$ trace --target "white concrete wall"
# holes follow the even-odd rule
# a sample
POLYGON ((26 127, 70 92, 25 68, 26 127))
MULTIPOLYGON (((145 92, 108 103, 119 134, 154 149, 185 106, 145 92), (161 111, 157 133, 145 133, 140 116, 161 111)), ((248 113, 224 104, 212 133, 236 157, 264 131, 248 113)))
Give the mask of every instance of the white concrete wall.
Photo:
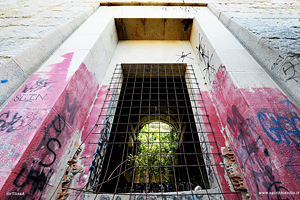
MULTIPOLYGON (((81 0, 67 1, 48 0, 41 2, 33 0, 18 1, 2 0, 0 3, 0 12, 1 12, 0 25, 0 104, 3 104, 13 93, 47 58, 84 20, 88 18, 99 5, 99 1, 85 1, 81 0)), ((299 32, 297 31, 299 27, 298 12, 300 5, 298 1, 292 0, 279 1, 275 0, 267 1, 254 0, 241 2, 237 0, 232 1, 222 0, 214 0, 198 1, 192 0, 184 2, 191 3, 208 3, 208 6, 215 14, 241 41, 252 52, 257 56, 259 61, 268 68, 287 90, 299 100, 298 93, 294 88, 299 88, 298 76, 293 79, 289 79, 294 71, 290 70, 286 76, 283 71, 290 62, 296 68, 295 72, 299 75, 299 54, 298 49, 299 32)), ((126 17, 129 13, 132 17, 136 16, 143 17, 172 17, 172 11, 176 13, 177 17, 185 17, 190 16, 196 11, 192 9, 187 12, 179 12, 174 10, 174 8, 160 9, 144 10, 144 7, 137 7, 130 10, 120 10, 114 14, 117 17, 126 17)), ((157 4, 166 2, 162 0, 152 2, 157 4)), ((180 6, 181 10, 187 9, 180 6)), ((173 1, 176 4, 181 2, 173 1)), ((140 1, 146 3, 148 1, 140 1)))

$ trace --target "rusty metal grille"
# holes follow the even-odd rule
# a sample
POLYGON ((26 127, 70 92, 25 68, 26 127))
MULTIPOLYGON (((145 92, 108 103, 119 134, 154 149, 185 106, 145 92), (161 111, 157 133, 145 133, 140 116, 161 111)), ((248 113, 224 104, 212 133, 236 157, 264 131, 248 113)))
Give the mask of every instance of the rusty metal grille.
POLYGON ((191 199, 225 199, 226 195, 222 190, 216 168, 221 167, 222 163, 215 164, 212 156, 218 156, 222 160, 203 101, 192 65, 180 64, 121 64, 115 68, 99 119, 92 134, 99 134, 99 141, 87 145, 95 145, 95 152, 85 190, 87 194, 95 199, 161 199, 180 199, 184 197, 191 199), (141 141, 139 137, 143 128, 153 122, 160 122, 166 124, 171 128, 167 131, 159 126, 155 131, 155 140, 150 139, 154 134, 149 130, 143 133, 147 140, 141 141), (141 151, 141 147, 147 147, 146 151, 141 151), (212 147, 218 150, 212 152, 212 147))

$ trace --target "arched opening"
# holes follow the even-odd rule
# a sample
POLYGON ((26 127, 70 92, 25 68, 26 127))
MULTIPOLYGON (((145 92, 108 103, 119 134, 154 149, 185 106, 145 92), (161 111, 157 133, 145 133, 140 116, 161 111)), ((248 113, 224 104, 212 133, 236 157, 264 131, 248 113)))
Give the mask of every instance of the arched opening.
POLYGON ((105 156, 101 159, 102 165, 101 174, 97 179, 97 186, 93 187, 94 191, 102 193, 147 193, 168 192, 189 191, 198 186, 204 189, 210 189, 210 184, 208 180, 207 171, 200 145, 205 144, 200 141, 185 79, 185 64, 179 65, 145 65, 123 66, 123 80, 119 98, 109 136, 109 140, 105 145, 105 156))
POLYGON ((135 165, 135 170, 130 170, 125 175, 127 182, 131 182, 131 180, 134 176, 134 183, 157 183, 164 182, 162 183, 174 182, 174 174, 172 166, 178 164, 178 156, 176 155, 179 145, 176 131, 174 131, 173 127, 165 123, 156 121, 148 124, 144 125, 142 129, 139 131, 137 139, 137 154, 135 155, 129 153, 128 158, 127 168, 133 168, 135 165), (133 173, 135 173, 133 177, 133 173))

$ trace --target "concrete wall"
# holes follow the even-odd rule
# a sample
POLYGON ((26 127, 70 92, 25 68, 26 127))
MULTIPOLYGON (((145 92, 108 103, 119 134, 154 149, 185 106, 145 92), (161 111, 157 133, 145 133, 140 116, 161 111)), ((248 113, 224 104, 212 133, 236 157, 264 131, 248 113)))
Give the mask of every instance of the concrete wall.
POLYGON ((2 105, 26 80, 30 78, 47 58, 92 14, 100 5, 98 1, 91 1, 87 2, 82 0, 67 1, 63 0, 56 1, 48 0, 41 2, 33 0, 20 1, 2 0, 0 3, 0 11, 1 15, 0 22, 0 105, 2 105))
MULTIPOLYGON (((68 166, 68 160, 72 160, 77 143, 85 142, 80 153, 80 160, 77 164, 82 167, 83 173, 73 178, 72 186, 81 188, 86 181, 95 149, 88 145, 88 142, 98 140, 97 136, 89 136, 88 140, 84 140, 97 121, 97 116, 103 105, 111 75, 116 64, 122 62, 187 62, 195 66, 209 115, 212 120, 212 127, 217 137, 218 147, 231 145, 243 174, 252 198, 276 198, 272 192, 284 191, 289 193, 285 197, 298 197, 296 193, 299 189, 299 161, 298 157, 300 120, 298 109, 235 38, 207 8, 194 9, 181 7, 175 8, 156 7, 140 9, 136 7, 108 8, 100 7, 43 65, 13 96, 4 106, 0 113, 1 155, 4 155, 0 163, 1 173, 0 197, 13 199, 54 198, 68 166), (150 17, 195 17, 190 41, 118 41, 112 14, 119 17, 137 16, 150 17)), ((223 191, 232 191, 224 169, 217 168, 223 191)), ((80 192, 70 194, 70 198, 80 194, 80 192)), ((222 161, 214 157, 216 164, 222 161)), ((9 83, 2 80, 2 84, 9 83)))
MULTIPOLYGON (((99 6, 99 1, 85 1, 81 0, 67 1, 49 1, 37 2, 33 0, 20 1, 2 0, 0 8, 1 15, 0 22, 0 93, 0 104, 2 105, 37 69, 69 35, 85 21, 99 6)), ((300 4, 295 0, 276 1, 278 0, 265 1, 255 0, 249 1, 229 0, 213 0, 199 1, 191 0, 186 3, 207 3, 212 12, 223 22, 248 49, 254 56, 276 80, 281 88, 286 91, 290 99, 299 107, 299 94, 295 88, 299 88, 299 41, 299 19, 298 12, 300 4)), ((154 1, 153 4, 164 4, 164 1, 154 1)), ((140 2, 147 4, 146 0, 140 2)), ((174 1, 174 3, 181 3, 174 1)))
POLYGON ((210 9, 219 19, 241 42, 277 83, 282 90, 284 90, 291 100, 299 109, 300 95, 298 91, 300 86, 299 84, 300 64, 299 60, 300 56, 299 47, 300 32, 299 31, 300 23, 298 11, 300 7, 299 3, 296 1, 253 1, 249 2, 231 1, 226 2, 214 3, 207 5, 210 9))
POLYGON ((100 22, 91 20, 82 27, 57 50, 53 55, 16 93, 0 112, 1 120, 1 155, 5 155, 1 162, 1 190, 0 195, 2 199, 26 199, 39 198, 46 199, 55 198, 61 179, 68 167, 68 160, 72 160, 76 142, 80 144, 82 131, 88 115, 96 108, 99 104, 103 105, 102 93, 106 86, 100 85, 109 61, 112 55, 117 42, 115 27, 112 20, 108 19, 100 22), (97 27, 96 31, 86 31, 86 26, 97 27), (104 45, 106 41, 110 47, 104 45), (100 70, 94 70, 100 66, 100 70))
POLYGON ((220 25, 220 21, 215 16, 208 12, 201 12, 196 18, 196 22, 192 31, 191 43, 202 67, 202 71, 206 71, 205 78, 209 91, 208 95, 212 101, 212 115, 216 114, 221 123, 215 125, 214 130, 220 130, 229 142, 235 154, 244 176, 250 195, 252 199, 260 199, 279 198, 275 193, 282 191, 288 194, 278 195, 282 198, 297 198, 299 189, 298 183, 299 177, 299 166, 298 151, 300 139, 299 134, 299 110, 284 94, 275 83, 264 71, 260 66, 226 28, 220 25))
MULTIPOLYGON (((81 188, 85 185, 94 155, 95 147, 87 144, 98 140, 98 135, 89 135, 97 120, 101 122, 106 119, 97 119, 97 115, 102 109, 112 73, 117 63, 136 62, 156 62, 160 63, 169 62, 187 62, 195 65, 199 72, 198 62, 189 41, 118 41, 116 31, 112 16, 106 15, 116 8, 101 8, 74 33, 17 92, 1 111, 3 146, 1 153, 6 155, 2 167, 2 174, 1 197, 8 198, 19 198, 18 194, 23 198, 54 198, 58 191, 66 194, 66 191, 61 191, 60 184, 67 178, 64 172, 69 169, 68 162, 72 161, 74 149, 78 148, 76 144, 81 144, 80 158, 77 164, 83 172, 72 180, 72 187, 81 188), (24 141, 24 134, 20 137, 24 130, 27 134, 24 141), (10 132, 9 138, 5 132, 10 132)), ((163 14, 165 9, 152 7, 148 12, 155 16, 159 13, 163 14)), ((130 7, 126 8, 119 8, 131 15, 130 9, 139 9, 130 7)), ((69 198, 74 198, 82 192, 72 192, 69 198)), ((225 188, 230 189, 227 181, 223 178, 225 188)), ((225 172, 223 168, 220 172, 224 178, 225 172)), ((186 11, 181 9, 182 15, 186 15, 186 11)), ((170 8, 175 14, 176 8, 170 8)), ((104 128, 100 125, 96 130, 104 128)), ((118 9, 115 13, 122 13, 118 9)))

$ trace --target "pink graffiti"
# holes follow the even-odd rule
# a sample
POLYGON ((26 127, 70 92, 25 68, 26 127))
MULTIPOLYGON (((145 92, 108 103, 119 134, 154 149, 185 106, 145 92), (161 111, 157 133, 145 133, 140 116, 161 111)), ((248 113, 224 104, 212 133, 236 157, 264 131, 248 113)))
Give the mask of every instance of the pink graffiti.
POLYGON ((49 183, 50 177, 58 177, 57 171, 67 163, 61 163, 61 159, 69 154, 69 150, 73 145, 74 141, 73 137, 75 132, 81 130, 97 93, 99 86, 95 74, 88 71, 83 62, 73 75, 67 78, 68 69, 74 53, 69 53, 62 56, 65 59, 61 62, 49 66, 51 69, 48 73, 36 74, 32 76, 7 104, 4 109, 0 112, 0 138, 2 138, 0 148, 1 155, 6 155, 0 163, 1 171, 6 173, 1 173, 0 192, 1 199, 8 198, 6 194, 12 194, 12 192, 17 192, 21 194, 20 199, 47 199, 49 194, 45 192, 50 188, 49 183))
POLYGON ((256 199, 273 199, 279 197, 285 199, 297 198, 293 192, 300 190, 299 185, 300 169, 294 166, 299 166, 300 162, 298 158, 299 152, 296 144, 298 131, 300 126, 300 120, 297 120, 300 113, 298 109, 290 103, 285 95, 275 88, 251 88, 251 91, 237 88, 229 76, 225 67, 221 65, 218 70, 212 85, 211 93, 213 97, 213 102, 216 106, 223 126, 227 126, 230 132, 228 139, 242 169, 243 173, 251 198, 256 199), (278 196, 271 196, 277 193, 286 192, 278 196))

